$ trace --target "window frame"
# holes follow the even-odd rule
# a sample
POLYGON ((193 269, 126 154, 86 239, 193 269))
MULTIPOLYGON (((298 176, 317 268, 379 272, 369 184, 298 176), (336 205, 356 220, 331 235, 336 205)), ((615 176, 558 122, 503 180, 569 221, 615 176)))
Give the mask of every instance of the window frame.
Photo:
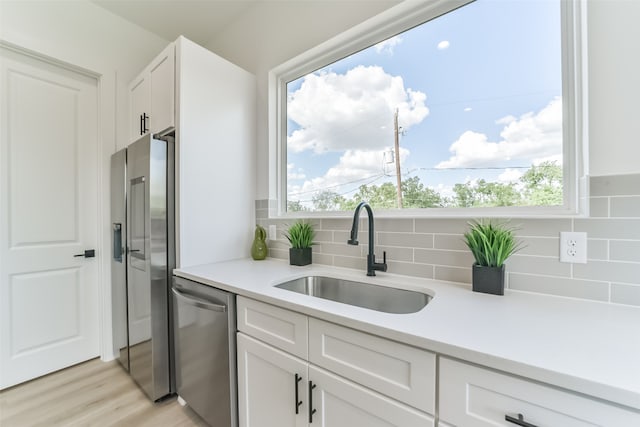
MULTIPOLYGON (((380 209, 376 211, 377 216, 392 218, 451 217, 469 218, 486 217, 532 218, 551 217, 588 217, 588 134, 586 18, 586 0, 561 0, 561 32, 563 119, 563 206, 527 206, 462 208, 380 209)), ((269 216, 276 218, 298 218, 351 217, 351 211, 287 212, 287 83, 393 36, 471 3, 477 0, 435 0, 427 2, 403 2, 272 69, 268 75, 269 103, 268 119, 269 133, 269 187, 270 199, 277 199, 277 209, 270 211, 269 216)))

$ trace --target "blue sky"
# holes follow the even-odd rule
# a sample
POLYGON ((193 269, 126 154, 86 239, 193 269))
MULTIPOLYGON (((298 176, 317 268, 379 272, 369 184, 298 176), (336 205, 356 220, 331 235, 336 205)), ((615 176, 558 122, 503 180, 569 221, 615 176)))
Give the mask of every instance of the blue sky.
MULTIPOLYGON (((524 171, 502 174, 507 170, 441 170, 446 167, 526 166, 547 159, 561 159, 561 99, 560 5, 558 0, 480 0, 393 38, 396 43, 384 44, 369 48, 289 84, 288 159, 290 176, 288 182, 290 199, 310 200, 314 191, 327 188, 348 196, 363 182, 356 180, 381 174, 384 169, 395 174, 394 164, 383 166, 381 153, 393 147, 393 110, 399 105, 399 122, 405 131, 401 138, 401 165, 404 176, 418 175, 423 183, 446 193, 453 184, 480 177, 505 180, 514 179, 524 171), (442 168, 437 171, 424 171, 419 168, 442 168)), ((378 178, 375 185, 387 181, 395 182, 395 176, 378 178)))

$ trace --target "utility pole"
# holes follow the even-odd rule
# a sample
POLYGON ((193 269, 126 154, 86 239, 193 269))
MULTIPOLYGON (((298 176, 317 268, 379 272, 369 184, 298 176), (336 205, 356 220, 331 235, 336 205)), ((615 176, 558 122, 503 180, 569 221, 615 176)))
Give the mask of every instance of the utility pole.
POLYGON ((395 156, 396 173, 397 183, 397 204, 399 209, 402 209, 403 205, 402 197, 401 178, 400 158, 399 151, 399 137, 398 114, 398 109, 396 108, 394 116, 394 122, 395 156))

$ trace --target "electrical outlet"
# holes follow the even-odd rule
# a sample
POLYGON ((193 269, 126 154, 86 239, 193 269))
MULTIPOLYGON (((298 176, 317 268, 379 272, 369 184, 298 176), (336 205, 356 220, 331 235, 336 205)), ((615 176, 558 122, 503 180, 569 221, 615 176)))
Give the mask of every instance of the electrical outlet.
POLYGON ((276 229, 276 225, 269 225, 268 230, 268 239, 271 240, 276 240, 277 236, 276 237, 277 232, 276 229))
POLYGON ((571 263, 587 263, 587 233, 583 232, 560 232, 560 262, 571 263))

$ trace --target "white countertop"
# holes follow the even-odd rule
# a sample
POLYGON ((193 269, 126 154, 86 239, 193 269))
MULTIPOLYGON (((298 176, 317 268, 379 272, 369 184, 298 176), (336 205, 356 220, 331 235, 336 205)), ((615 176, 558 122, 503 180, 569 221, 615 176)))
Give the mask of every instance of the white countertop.
POLYGON ((640 308, 505 290, 504 296, 473 293, 469 287, 447 282, 382 273, 375 277, 367 277, 365 271, 318 265, 299 267, 290 266, 286 261, 268 259, 263 261, 245 259, 178 269, 173 274, 225 290, 432 351, 614 402, 640 410, 640 308), (423 310, 412 314, 388 314, 300 294, 272 286, 283 281, 309 275, 319 275, 342 278, 426 292, 435 297, 423 310))

